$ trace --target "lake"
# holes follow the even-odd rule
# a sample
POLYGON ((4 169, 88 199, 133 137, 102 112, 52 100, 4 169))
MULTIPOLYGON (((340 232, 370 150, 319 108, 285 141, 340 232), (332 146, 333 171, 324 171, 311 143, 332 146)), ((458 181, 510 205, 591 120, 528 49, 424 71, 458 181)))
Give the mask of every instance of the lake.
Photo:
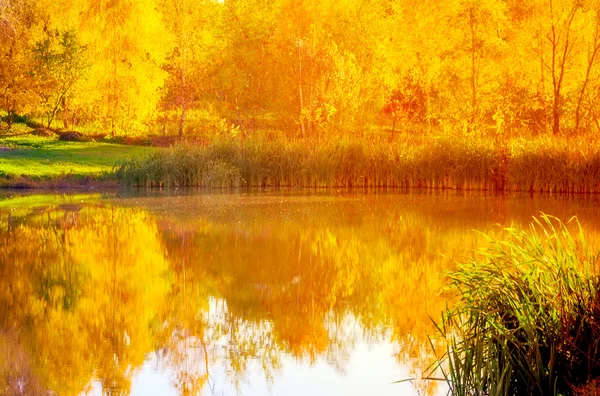
POLYGON ((0 200, 0 393, 76 395, 333 395, 426 395, 446 394, 444 382, 420 379, 434 359, 435 329, 430 318, 436 319, 454 296, 444 289, 444 273, 471 256, 471 251, 486 242, 476 230, 501 236, 501 226, 527 227, 533 216, 545 212, 566 220, 577 215, 590 238, 597 241, 600 198, 473 193, 399 191, 391 193, 324 190, 276 190, 237 192, 178 190, 123 193, 3 196, 0 200))

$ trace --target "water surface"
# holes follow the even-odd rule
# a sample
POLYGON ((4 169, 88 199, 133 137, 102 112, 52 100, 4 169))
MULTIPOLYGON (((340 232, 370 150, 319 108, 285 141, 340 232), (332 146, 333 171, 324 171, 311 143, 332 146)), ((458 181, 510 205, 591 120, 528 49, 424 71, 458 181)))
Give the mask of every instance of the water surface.
POLYGON ((576 214, 588 232, 594 238, 600 218, 597 198, 542 197, 445 193, 395 193, 391 194, 290 191, 236 193, 176 191, 119 194, 14 196, 0 199, 0 388, 4 393, 39 394, 49 389, 59 395, 213 395, 354 395, 445 394, 445 388, 441 382, 421 380, 392 384, 400 379, 419 378, 433 360, 428 335, 436 334, 429 316, 436 318, 453 296, 443 291, 443 273, 484 242, 474 228, 497 236, 500 226, 525 226, 541 211, 567 219, 576 214))

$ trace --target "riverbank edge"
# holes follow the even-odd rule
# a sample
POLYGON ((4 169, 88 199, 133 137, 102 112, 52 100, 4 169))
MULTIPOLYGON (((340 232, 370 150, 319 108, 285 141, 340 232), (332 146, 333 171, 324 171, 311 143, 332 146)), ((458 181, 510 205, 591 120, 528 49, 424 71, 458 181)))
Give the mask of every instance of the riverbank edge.
POLYGON ((13 178, 0 178, 0 189, 9 190, 101 190, 110 190, 119 188, 122 185, 115 179, 108 179, 104 176, 83 175, 75 174, 71 174, 67 176, 60 175, 60 176, 40 178, 28 177, 25 176, 13 178))
POLYGON ((125 186, 114 180, 110 181, 93 179, 83 182, 60 179, 37 180, 30 178, 20 178, 15 180, 0 179, 0 190, 7 191, 109 191, 124 189, 139 189, 160 191, 174 189, 206 189, 216 191, 245 191, 257 189, 275 189, 326 190, 359 191, 380 192, 387 193, 412 191, 481 193, 504 194, 516 193, 521 194, 540 194, 544 196, 552 195, 567 196, 600 196, 600 192, 559 192, 520 190, 516 189, 510 190, 505 189, 501 191, 492 189, 461 188, 443 187, 428 187, 424 186, 404 187, 400 186, 376 187, 318 186, 257 185, 238 187, 212 187, 199 185, 175 186, 154 185, 150 186, 125 186))
POLYGON ((14 179, 0 179, 0 190, 58 190, 81 191, 97 190, 101 191, 108 190, 115 190, 125 188, 159 190, 185 188, 198 189, 242 191, 259 188, 272 189, 302 189, 317 190, 340 189, 351 191, 358 191, 362 190, 386 192, 415 190, 415 191, 460 192, 485 192, 499 194, 517 193, 522 194, 533 194, 573 196, 600 196, 600 191, 583 192, 572 191, 568 192, 558 191, 511 189, 505 188, 501 190, 492 188, 471 188, 444 186, 357 186, 352 187, 344 186, 319 186, 297 185, 255 185, 233 186, 228 187, 208 186, 197 184, 184 186, 159 184, 147 185, 136 185, 126 186, 116 180, 104 180, 86 176, 83 180, 57 177, 41 180, 25 177, 14 179))

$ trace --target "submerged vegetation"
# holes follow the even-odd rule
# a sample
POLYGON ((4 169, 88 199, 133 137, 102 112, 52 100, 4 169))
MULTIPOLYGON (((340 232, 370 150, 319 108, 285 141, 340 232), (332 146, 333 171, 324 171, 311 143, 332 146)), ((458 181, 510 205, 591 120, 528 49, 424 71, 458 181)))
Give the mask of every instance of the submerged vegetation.
POLYGON ((116 170, 116 178, 124 184, 132 186, 210 186, 215 187, 250 186, 355 187, 413 187, 467 190, 528 191, 571 193, 595 193, 600 191, 600 147, 589 137, 564 138, 541 136, 531 139, 514 138, 506 142, 493 138, 450 135, 417 137, 404 135, 393 141, 376 137, 370 140, 355 138, 332 140, 296 140, 252 138, 242 139, 219 139, 205 146, 181 146, 154 151, 145 156, 123 162, 116 170))
POLYGON ((507 238, 502 240, 489 238, 490 247, 479 252, 473 260, 450 275, 452 289, 459 292, 459 302, 448 310, 438 329, 448 341, 447 353, 439 359, 440 367, 446 367, 445 375, 453 395, 540 395, 591 394, 600 376, 600 283, 597 255, 592 254, 586 243, 581 227, 576 219, 565 224, 550 216, 543 215, 532 223, 530 232, 512 228, 506 230, 507 238), (577 235, 569 232, 573 222, 576 227, 577 235))

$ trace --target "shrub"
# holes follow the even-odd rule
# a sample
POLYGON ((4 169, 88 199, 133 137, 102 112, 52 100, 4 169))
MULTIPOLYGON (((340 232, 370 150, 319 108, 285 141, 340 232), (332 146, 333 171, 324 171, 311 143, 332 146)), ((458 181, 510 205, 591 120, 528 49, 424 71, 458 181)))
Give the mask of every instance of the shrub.
POLYGON ((470 263, 462 265, 458 270, 450 274, 451 288, 458 292, 459 302, 446 312, 438 330, 448 341, 447 352, 438 360, 438 366, 442 368, 453 395, 548 395, 568 394, 586 389, 600 377, 600 285, 597 256, 590 254, 579 223, 574 218, 570 223, 578 228, 576 236, 572 236, 567 225, 550 216, 544 215, 534 219, 529 232, 506 228, 507 238, 503 240, 488 239, 491 247, 478 252, 470 263))
POLYGON ((72 131, 68 131, 60 134, 58 139, 62 141, 84 142, 92 140, 79 132, 72 131))

